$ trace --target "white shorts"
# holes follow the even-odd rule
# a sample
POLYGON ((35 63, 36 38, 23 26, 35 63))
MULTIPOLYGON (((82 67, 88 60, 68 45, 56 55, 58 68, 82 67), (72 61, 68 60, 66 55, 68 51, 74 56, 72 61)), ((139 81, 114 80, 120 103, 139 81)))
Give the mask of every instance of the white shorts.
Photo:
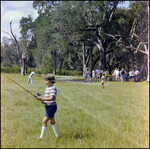
POLYGON ((95 74, 92 74, 92 78, 95 78, 95 74))

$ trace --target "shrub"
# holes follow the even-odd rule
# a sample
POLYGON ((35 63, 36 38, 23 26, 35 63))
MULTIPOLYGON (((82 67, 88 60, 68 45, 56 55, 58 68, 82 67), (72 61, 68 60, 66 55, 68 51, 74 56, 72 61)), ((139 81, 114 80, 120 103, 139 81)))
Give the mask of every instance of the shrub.
POLYGON ((61 75, 72 76, 81 76, 82 72, 81 74, 81 71, 73 70, 69 70, 61 69, 61 75))
POLYGON ((11 70, 12 73, 20 73, 21 71, 21 67, 20 67, 14 66, 16 67, 12 67, 11 70))
POLYGON ((7 67, 1 67, 1 72, 7 73, 11 73, 11 67, 9 66, 7 67))

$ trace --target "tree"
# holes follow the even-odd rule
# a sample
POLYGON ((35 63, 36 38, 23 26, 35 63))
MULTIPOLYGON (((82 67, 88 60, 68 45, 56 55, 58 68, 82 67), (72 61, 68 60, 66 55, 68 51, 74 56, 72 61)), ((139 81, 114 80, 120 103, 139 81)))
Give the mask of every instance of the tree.
POLYGON ((15 43, 16 44, 16 48, 18 56, 19 62, 21 69, 21 74, 24 75, 27 73, 27 59, 28 61, 26 54, 26 53, 24 50, 21 57, 21 55, 20 48, 18 43, 18 39, 17 41, 16 36, 14 36, 11 25, 12 25, 12 20, 10 23, 10 29, 11 35, 8 33, 2 30, 4 33, 8 34, 15 43))
POLYGON ((141 10, 140 8, 141 12, 137 15, 137 18, 142 22, 140 23, 139 24, 139 29, 138 27, 133 30, 133 35, 138 41, 138 43, 136 43, 137 47, 136 48, 131 46, 126 46, 127 49, 131 49, 135 51, 135 52, 139 52, 144 54, 146 55, 145 60, 141 68, 140 73, 140 75, 143 70, 145 63, 147 66, 147 80, 145 81, 149 82, 149 19, 144 19, 146 18, 142 16, 145 16, 149 18, 149 1, 146 2, 141 2, 139 7, 142 6, 143 6, 141 10), (144 5, 147 4, 147 13, 144 11, 146 10, 144 6, 142 5, 144 5), (138 32, 138 36, 137 34, 136 32, 138 32), (144 37, 148 36, 147 37, 147 38, 144 37), (146 23, 146 27, 145 25, 146 23), (148 34, 147 32, 148 30, 148 34), (148 39, 148 43, 147 41, 148 39))

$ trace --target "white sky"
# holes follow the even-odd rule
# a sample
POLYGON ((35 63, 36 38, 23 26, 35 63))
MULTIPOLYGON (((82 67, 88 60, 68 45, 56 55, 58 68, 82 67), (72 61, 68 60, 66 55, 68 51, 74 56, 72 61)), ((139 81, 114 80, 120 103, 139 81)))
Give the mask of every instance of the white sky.
MULTIPOLYGON (((4 30, 4 31, 9 33, 10 35, 10 23, 12 20, 12 30, 15 36, 16 35, 18 40, 21 35, 20 32, 19 21, 20 21, 22 17, 28 17, 29 13, 32 17, 34 21, 35 17, 36 19, 38 15, 37 12, 37 10, 32 7, 32 5, 33 1, 1 1, 1 30, 2 30, 4 30)), ((10 38, 10 36, 5 33, 4 33, 1 31, 1 43, 2 41, 2 37, 5 36, 10 38)))
MULTIPOLYGON (((14 35, 16 35, 18 40, 21 35, 20 32, 19 21, 20 21, 22 17, 28 17, 29 13, 33 19, 33 20, 37 18, 38 14, 37 15, 37 10, 33 8, 32 3, 33 5, 33 1, 1 1, 1 30, 4 30, 4 31, 9 33, 10 35, 10 23, 12 20, 12 28, 14 35)), ((118 6, 121 7, 125 7, 127 8, 129 4, 129 1, 126 1, 122 4, 118 6)), ((4 33, 1 31, 1 43, 2 41, 3 36, 10 38, 10 36, 5 33, 4 33)))

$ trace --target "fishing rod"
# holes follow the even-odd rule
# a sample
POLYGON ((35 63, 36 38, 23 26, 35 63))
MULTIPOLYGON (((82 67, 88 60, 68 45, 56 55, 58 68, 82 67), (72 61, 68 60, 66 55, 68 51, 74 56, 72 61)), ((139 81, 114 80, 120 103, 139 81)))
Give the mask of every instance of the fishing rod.
POLYGON ((26 91, 32 95, 36 98, 37 98, 37 96, 33 94, 29 91, 23 87, 13 80, 11 79, 3 73, 1 72, 3 75, 15 83, 26 91))

